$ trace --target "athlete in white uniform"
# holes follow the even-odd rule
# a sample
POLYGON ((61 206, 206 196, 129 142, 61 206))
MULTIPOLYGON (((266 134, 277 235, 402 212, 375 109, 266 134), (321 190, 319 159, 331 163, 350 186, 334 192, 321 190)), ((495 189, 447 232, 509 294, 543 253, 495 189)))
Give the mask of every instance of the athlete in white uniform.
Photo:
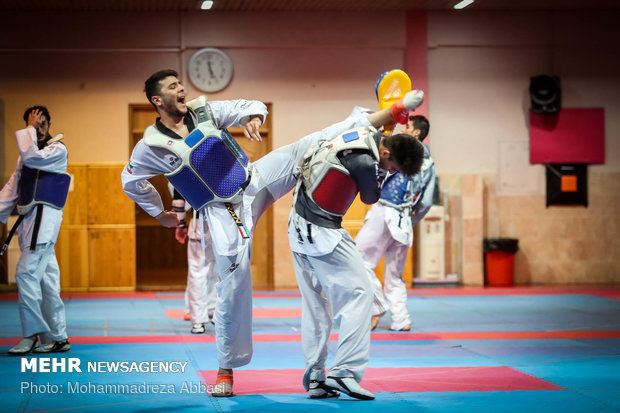
POLYGON ((172 190, 173 202, 173 210, 177 213, 180 223, 175 232, 175 239, 182 244, 187 241, 187 250, 188 270, 186 296, 188 310, 192 324, 191 333, 196 334, 205 333, 207 323, 211 322, 215 311, 217 294, 215 288, 218 278, 215 268, 215 258, 213 252, 210 232, 205 221, 200 219, 197 212, 193 211, 192 217, 188 225, 185 225, 185 217, 186 209, 189 205, 176 190, 172 190), (204 237, 202 235, 204 229, 204 237))
MULTIPOLYGON (((372 294, 368 277, 360 275, 366 272, 361 257, 351 237, 341 226, 342 219, 358 192, 363 203, 372 204, 378 200, 386 173, 398 171, 411 176, 419 171, 423 158, 423 145, 407 133, 384 137, 375 128, 367 127, 326 136, 326 140, 315 144, 304 157, 299 170, 299 182, 296 189, 294 204, 289 220, 289 240, 292 251, 297 280, 302 296, 302 343, 306 368, 302 383, 312 398, 335 397, 341 392, 362 400, 373 400, 374 395, 359 385, 368 363, 370 348, 370 321, 372 294), (326 379, 325 372, 331 327, 334 322, 339 327, 339 339, 334 361, 326 379)), ((422 103, 422 92, 412 91, 419 98, 407 108, 412 110, 422 103)))
MULTIPOLYGON (((345 120, 276 150, 248 165, 249 178, 241 187, 240 196, 228 208, 225 202, 216 201, 198 209, 204 217, 212 234, 217 234, 212 240, 218 276, 216 311, 214 317, 219 367, 218 376, 212 395, 218 397, 232 396, 232 369, 248 364, 252 356, 252 289, 250 267, 252 232, 258 219, 271 204, 294 188, 296 179, 293 173, 303 155, 313 143, 327 136, 331 137, 352 128, 373 125, 377 127, 393 121, 393 116, 407 114, 407 108, 421 95, 412 94, 388 109, 368 115, 360 109, 356 109, 345 120)), ((130 160, 121 177, 123 187, 126 193, 147 212, 168 227, 177 227, 178 219, 174 212, 164 211, 160 196, 146 180, 155 175, 169 173, 176 169, 180 161, 169 152, 148 146, 142 139, 135 147, 130 160)), ((165 131, 169 137, 187 138, 192 129, 188 123, 197 116, 193 110, 188 111, 185 101, 185 91, 175 72, 161 71, 149 78, 156 87, 147 88, 147 96, 161 116, 157 128, 165 131)), ((242 124, 246 138, 260 140, 259 128, 267 113, 265 106, 261 102, 247 101, 210 102, 209 106, 217 127, 222 128, 242 124)))
MULTIPOLYGON (((411 179, 398 173, 389 177, 383 190, 379 202, 372 206, 365 218, 364 223, 355 240, 365 264, 372 285, 374 298, 372 308, 371 331, 375 328, 381 318, 389 308, 392 317, 390 329, 400 331, 409 331, 411 327, 411 319, 407 307, 407 288, 402 277, 408 250, 413 241, 413 228, 426 214, 432 205, 435 182, 435 171, 428 147, 425 146, 425 158, 420 173, 411 179), (384 288, 373 270, 385 255, 384 288)), ((429 126, 428 120, 422 115, 410 116, 404 131, 423 141, 428 134, 429 126)))
MULTIPOLYGON (((19 206, 27 189, 26 183, 28 171, 37 171, 36 174, 53 179, 49 183, 57 182, 57 177, 67 184, 62 187, 51 188, 51 192, 62 193, 57 206, 50 203, 39 203, 23 215, 23 220, 18 228, 18 237, 21 253, 16 269, 16 279, 18 287, 19 305, 23 339, 8 351, 12 355, 23 355, 34 351, 43 353, 68 351, 70 346, 67 336, 64 304, 60 297, 60 272, 55 254, 54 245, 57 239, 63 216, 63 209, 70 179, 66 173, 67 167, 67 148, 60 141, 62 134, 52 138, 49 134, 51 119, 46 107, 36 106, 26 110, 24 117, 27 127, 14 133, 20 154, 15 171, 0 192, 0 222, 5 223, 15 207, 19 206), (38 348, 38 338, 44 344, 38 348)), ((39 185, 46 185, 40 178, 39 185)))

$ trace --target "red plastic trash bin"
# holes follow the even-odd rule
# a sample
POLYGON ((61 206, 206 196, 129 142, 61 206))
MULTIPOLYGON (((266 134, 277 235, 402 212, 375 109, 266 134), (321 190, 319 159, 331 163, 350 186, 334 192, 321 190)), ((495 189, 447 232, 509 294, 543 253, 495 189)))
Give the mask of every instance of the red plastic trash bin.
POLYGON ((487 285, 492 286, 512 286, 514 283, 514 255, 518 250, 518 240, 507 238, 501 238, 497 239, 484 239, 483 248, 485 254, 486 280, 487 285))

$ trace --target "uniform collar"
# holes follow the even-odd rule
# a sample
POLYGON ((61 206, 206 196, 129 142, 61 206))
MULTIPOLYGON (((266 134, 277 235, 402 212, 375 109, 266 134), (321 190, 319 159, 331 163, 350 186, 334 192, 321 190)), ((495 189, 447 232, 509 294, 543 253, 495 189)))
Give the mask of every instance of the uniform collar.
MULTIPOLYGON (((184 139, 161 122, 161 118, 158 117, 156 121, 155 125, 159 132, 171 138, 176 139, 184 139)), ((188 128, 188 131, 191 132, 195 127, 195 123, 190 111, 188 111, 184 117, 184 121, 188 128)))

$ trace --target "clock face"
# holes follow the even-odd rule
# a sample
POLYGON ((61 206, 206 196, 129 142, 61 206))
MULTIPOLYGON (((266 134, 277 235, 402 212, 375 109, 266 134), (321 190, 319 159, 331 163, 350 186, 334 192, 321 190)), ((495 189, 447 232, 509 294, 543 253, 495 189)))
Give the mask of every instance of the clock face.
POLYGON ((214 48, 204 48, 196 52, 191 58, 188 65, 188 72, 190 79, 195 86, 199 89, 206 92, 216 92, 225 88, 231 82, 233 71, 233 66, 232 61, 227 54, 221 50, 214 48))

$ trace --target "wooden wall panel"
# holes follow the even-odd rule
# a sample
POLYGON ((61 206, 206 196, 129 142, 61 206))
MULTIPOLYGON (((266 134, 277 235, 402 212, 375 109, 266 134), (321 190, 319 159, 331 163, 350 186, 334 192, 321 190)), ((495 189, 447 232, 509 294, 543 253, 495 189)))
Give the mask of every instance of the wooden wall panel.
POLYGON ((60 269, 60 281, 62 291, 87 291, 89 285, 88 232, 86 226, 82 227, 68 228, 63 225, 60 231, 56 245, 56 254, 60 269))
POLYGON ((415 250, 412 246, 408 251, 406 263, 403 273, 403 279, 407 288, 411 288, 413 285, 413 281, 415 269, 415 250))
POLYGON ((135 287, 135 229, 130 226, 119 226, 118 227, 90 229, 88 231, 89 273, 89 290, 126 290, 133 291, 135 287))
POLYGON ((121 186, 120 177, 121 172, 125 164, 115 163, 109 164, 90 164, 88 167, 88 225, 95 225, 120 224, 135 224, 135 219, 134 204, 123 191, 121 186))
POLYGON ((71 187, 64 210, 63 219, 63 226, 68 225, 87 225, 87 207, 88 197, 87 184, 87 164, 69 164, 67 170, 68 173, 72 175, 71 187))
POLYGON ((125 164, 111 163, 109 164, 70 164, 67 171, 73 175, 72 190, 69 195, 59 236, 56 247, 56 251, 61 271, 61 287, 63 291, 119 290, 130 291, 135 290, 135 220, 133 203, 122 191, 120 181, 120 173, 125 164))

